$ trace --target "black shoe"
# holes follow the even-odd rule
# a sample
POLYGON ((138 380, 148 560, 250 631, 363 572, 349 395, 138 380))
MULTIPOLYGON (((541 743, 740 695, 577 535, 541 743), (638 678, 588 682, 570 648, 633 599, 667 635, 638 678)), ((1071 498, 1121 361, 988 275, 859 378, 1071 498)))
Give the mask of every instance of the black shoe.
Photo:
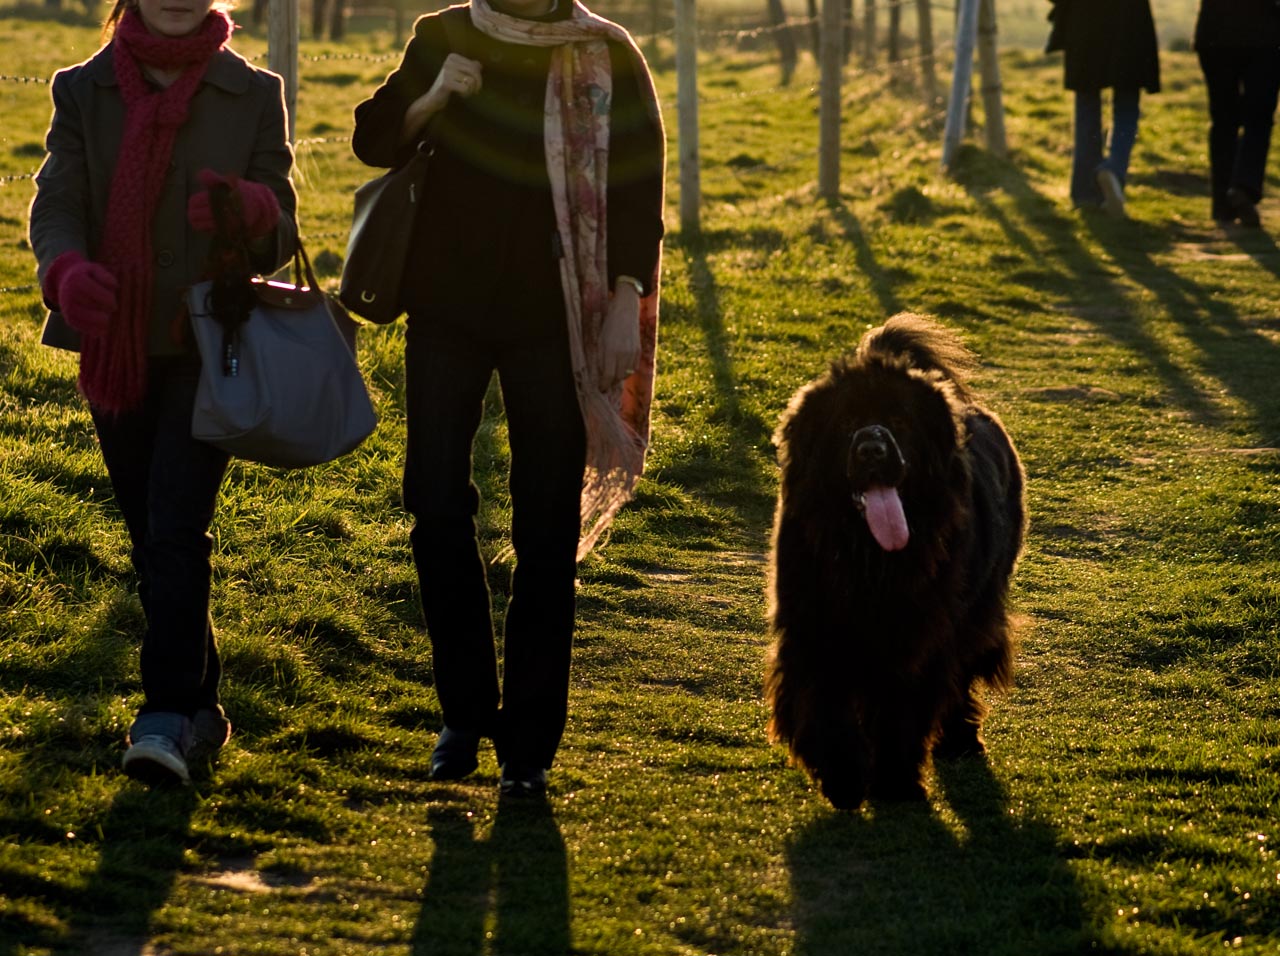
POLYGON ((500 781, 500 795, 505 796, 527 798, 541 798, 545 796, 547 787, 547 770, 514 763, 507 763, 502 765, 500 781))
POLYGON ((430 764, 430 778, 434 780, 459 780, 471 774, 478 766, 478 750, 481 737, 479 733, 454 730, 446 726, 442 730, 433 749, 430 764))
POLYGON ((1226 199, 1231 208, 1233 218, 1246 228, 1259 228, 1261 224, 1255 200, 1239 187, 1232 186, 1227 190, 1226 199))

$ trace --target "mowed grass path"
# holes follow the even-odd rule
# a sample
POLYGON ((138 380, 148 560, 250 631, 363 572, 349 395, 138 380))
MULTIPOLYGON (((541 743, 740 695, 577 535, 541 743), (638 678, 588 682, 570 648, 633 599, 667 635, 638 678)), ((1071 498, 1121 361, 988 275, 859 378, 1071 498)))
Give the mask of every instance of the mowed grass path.
MULTIPOLYGON (((881 73, 852 77, 845 96, 842 200, 816 199, 816 74, 808 59, 789 89, 760 55, 721 50, 702 61, 703 235, 678 233, 674 163, 651 469, 606 547, 583 564, 570 724, 546 808, 499 805, 491 753, 472 782, 440 786, 425 777, 439 716, 399 496, 403 328, 367 329, 360 356, 383 420, 374 438, 346 460, 299 474, 235 464, 216 523, 215 603, 235 738, 191 792, 147 793, 118 774, 122 738, 138 700, 136 604, 125 542, 68 357, 43 350, 25 218, 49 109, 47 86, 0 80, 0 798, 0 953, 155 954, 799 954, 1275 953, 1280 947, 1280 590, 1276 584, 1280 463, 1280 251, 1267 234, 1222 234, 1207 221, 1204 96, 1191 54, 1165 56, 1166 92, 1147 99, 1125 223, 1069 209, 1069 109, 1055 61, 1011 52, 1003 60, 1011 157, 1003 162, 967 145, 952 178, 938 174, 940 124, 908 80, 881 73), (959 331, 984 360, 979 386, 1019 443, 1029 474, 1030 537, 1013 596, 1023 624, 1015 690, 991 703, 989 764, 939 767, 928 806, 873 805, 861 814, 835 814, 763 734, 764 562, 777 475, 769 436, 788 397, 872 325, 902 308, 932 314, 959 331)), ((302 224, 327 279, 336 278, 353 187, 369 175, 349 155, 350 110, 395 62, 385 35, 337 47, 306 42, 297 132, 302 224)), ((92 28, 2 20, 0 62, 10 76, 44 77, 96 47, 92 28)), ((505 545, 504 431, 491 414, 476 452, 490 553, 505 545)), ((674 79, 668 50, 656 63, 674 138, 674 79)), ((496 562, 491 583, 501 605, 511 568, 496 562)), ((1280 229, 1280 205, 1266 201, 1262 218, 1280 229)), ((240 49, 260 55, 262 38, 242 34, 240 49)))

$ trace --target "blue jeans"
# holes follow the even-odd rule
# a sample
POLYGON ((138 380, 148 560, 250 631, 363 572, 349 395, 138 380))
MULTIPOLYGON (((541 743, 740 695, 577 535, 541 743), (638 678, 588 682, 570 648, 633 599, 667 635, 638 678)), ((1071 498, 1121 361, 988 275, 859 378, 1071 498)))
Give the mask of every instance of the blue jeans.
POLYGON ((1138 130, 1140 89, 1136 88, 1114 89, 1112 99, 1112 125, 1109 144, 1104 157, 1101 90, 1077 90, 1075 94, 1074 142, 1072 162, 1071 199, 1076 206, 1098 206, 1104 199, 1096 181, 1097 172, 1104 167, 1114 173, 1123 187, 1127 181, 1127 173, 1138 130))
POLYGON ((585 432, 575 388, 566 329, 537 338, 503 339, 487 324, 453 325, 432 316, 412 315, 406 331, 406 408, 407 444, 403 494, 406 508, 415 518, 411 541, 444 723, 451 728, 493 736, 499 761, 550 768, 566 723, 575 610, 576 559, 586 450, 585 432), (481 498, 472 478, 472 446, 481 422, 485 393, 496 370, 507 418, 511 457, 509 485, 513 518, 512 539, 516 562, 505 619, 502 679, 500 690, 486 566, 478 547, 475 520, 481 498))
POLYGON ((209 613, 212 540, 208 532, 229 455, 191 437, 191 417, 200 368, 198 358, 164 358, 149 361, 147 393, 140 408, 114 417, 90 408, 116 501, 123 515, 132 544, 131 559, 138 577, 138 591, 147 621, 141 653, 141 672, 145 701, 140 713, 164 712, 190 717, 199 709, 218 707, 221 667, 209 613))

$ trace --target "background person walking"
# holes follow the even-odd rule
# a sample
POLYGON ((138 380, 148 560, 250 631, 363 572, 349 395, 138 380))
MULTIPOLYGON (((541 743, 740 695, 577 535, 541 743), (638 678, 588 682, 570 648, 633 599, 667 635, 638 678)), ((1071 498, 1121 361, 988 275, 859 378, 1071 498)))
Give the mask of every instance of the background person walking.
POLYGON ((1149 0, 1054 0, 1049 16, 1053 24, 1046 50, 1064 52, 1064 87, 1074 92, 1074 134, 1070 196, 1077 207, 1103 207, 1111 216, 1125 216, 1125 189, 1132 150, 1138 133, 1141 91, 1159 92, 1160 84, 1157 38, 1149 0), (1102 118, 1102 90, 1112 89, 1112 125, 1105 151, 1102 118))
POLYGON ((1280 90, 1280 8, 1274 0, 1202 0, 1197 19, 1194 42, 1206 84, 1210 122, 1208 145, 1213 218, 1223 226, 1236 222, 1248 228, 1261 226, 1257 206, 1261 199, 1275 111, 1280 90))
POLYGON ((224 48, 233 23, 208 0, 118 0, 104 27, 108 43, 87 61, 57 73, 52 84, 54 110, 30 218, 30 236, 45 302, 51 308, 42 342, 80 352, 79 388, 87 399, 115 497, 128 529, 146 624, 140 656, 144 701, 132 726, 122 766, 129 775, 151 782, 189 782, 188 758, 194 746, 221 747, 231 732, 219 696, 221 667, 209 613, 211 540, 208 531, 228 455, 191 437, 191 418, 200 367, 184 317, 182 294, 203 275, 215 226, 207 186, 227 185, 236 215, 228 227, 246 240, 255 268, 271 273, 293 254, 296 230, 281 80, 224 48))

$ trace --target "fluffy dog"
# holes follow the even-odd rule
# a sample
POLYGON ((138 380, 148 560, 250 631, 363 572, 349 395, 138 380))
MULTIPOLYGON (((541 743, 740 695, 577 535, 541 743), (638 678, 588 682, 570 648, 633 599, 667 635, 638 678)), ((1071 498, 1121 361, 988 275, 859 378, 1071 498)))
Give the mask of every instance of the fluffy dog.
POLYGON ((1012 640, 1005 598, 1025 533, 1024 473, 1013 444, 999 420, 977 402, 965 379, 977 363, 954 334, 925 317, 903 312, 865 335, 856 350, 794 396, 775 435, 781 471, 770 562, 769 620, 773 642, 766 674, 771 739, 785 743, 836 808, 856 809, 867 799, 924 800, 923 773, 931 753, 940 756, 983 755, 981 725, 985 712, 978 685, 1004 688, 1011 677, 1012 640))

